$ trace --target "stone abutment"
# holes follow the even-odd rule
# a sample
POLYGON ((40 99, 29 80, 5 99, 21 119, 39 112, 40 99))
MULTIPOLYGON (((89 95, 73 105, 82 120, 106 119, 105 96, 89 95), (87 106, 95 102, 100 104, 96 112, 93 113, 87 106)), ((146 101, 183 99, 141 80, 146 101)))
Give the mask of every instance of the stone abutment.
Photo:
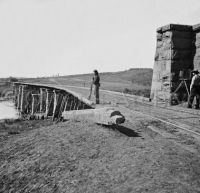
POLYGON ((152 83, 151 92, 151 99, 155 101, 167 101, 171 104, 176 104, 180 101, 187 101, 189 93, 189 87, 191 80, 191 70, 195 69, 200 70, 200 24, 194 26, 186 25, 169 24, 169 25, 164 26, 157 29, 157 40, 155 58, 154 63, 152 83))

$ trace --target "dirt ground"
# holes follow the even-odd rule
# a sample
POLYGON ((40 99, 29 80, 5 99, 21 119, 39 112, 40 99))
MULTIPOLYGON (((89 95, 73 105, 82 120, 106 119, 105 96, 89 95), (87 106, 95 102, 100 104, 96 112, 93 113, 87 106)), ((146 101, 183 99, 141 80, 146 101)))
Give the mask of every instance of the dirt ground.
POLYGON ((6 127, 0 129, 0 192, 5 193, 40 192, 44 193, 48 192, 61 193, 141 193, 145 192, 154 193, 196 193, 200 192, 200 164, 198 151, 191 151, 170 138, 165 137, 149 129, 149 125, 157 125, 150 120, 140 119, 133 115, 132 122, 126 121, 122 126, 103 126, 87 121, 70 121, 55 123, 51 123, 45 120, 41 121, 26 121, 18 125, 18 132, 7 132, 6 127))

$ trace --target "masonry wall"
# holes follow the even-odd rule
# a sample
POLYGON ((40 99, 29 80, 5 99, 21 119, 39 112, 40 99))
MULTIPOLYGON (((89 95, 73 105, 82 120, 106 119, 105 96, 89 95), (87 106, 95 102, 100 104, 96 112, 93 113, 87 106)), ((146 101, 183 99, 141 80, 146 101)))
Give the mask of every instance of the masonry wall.
MULTIPOLYGON (((171 101, 172 94, 176 89, 180 83, 180 77, 182 77, 189 80, 190 72, 193 68, 193 56, 195 55, 194 50, 194 35, 192 26, 184 25, 178 25, 170 24, 157 29, 157 41, 155 59, 153 73, 152 85, 151 92, 151 98, 154 100, 167 100, 171 101)), ((185 88, 180 88, 177 92, 178 97, 183 99, 188 96, 183 96, 186 92, 185 88)), ((186 80, 188 86, 190 81, 186 80)))
POLYGON ((194 36, 193 43, 194 41, 193 52, 193 59, 194 69, 196 69, 200 70, 200 24, 195 25, 193 27, 194 36))

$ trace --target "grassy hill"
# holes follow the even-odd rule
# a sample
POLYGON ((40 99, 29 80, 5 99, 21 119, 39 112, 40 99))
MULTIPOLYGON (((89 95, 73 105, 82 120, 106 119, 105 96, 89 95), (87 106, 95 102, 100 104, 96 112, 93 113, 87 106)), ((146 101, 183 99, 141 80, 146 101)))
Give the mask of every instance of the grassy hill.
MULTIPOLYGON (((103 89, 121 92, 149 97, 150 93, 151 85, 153 70, 149 68, 133 68, 125 71, 113 72, 108 72, 100 73, 101 85, 101 89, 103 89)), ((71 75, 65 76, 51 77, 33 78, 29 78, 23 79, 23 81, 30 82, 45 83, 49 84, 68 85, 86 87, 90 87, 91 81, 93 75, 92 73, 90 74, 85 74, 71 75)))

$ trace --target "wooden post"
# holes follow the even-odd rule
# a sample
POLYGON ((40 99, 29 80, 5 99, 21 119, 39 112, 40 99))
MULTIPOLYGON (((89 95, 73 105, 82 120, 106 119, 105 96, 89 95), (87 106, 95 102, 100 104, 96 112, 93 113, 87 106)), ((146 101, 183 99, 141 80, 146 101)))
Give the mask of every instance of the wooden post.
POLYGON ((48 89, 46 89, 46 94, 47 92, 46 97, 46 110, 45 111, 47 117, 48 115, 49 108, 50 98, 50 90, 48 89))
POLYGON ((24 112, 25 108, 24 110, 25 104, 25 87, 27 86, 23 85, 21 87, 21 96, 20 109, 21 112, 24 112))
POLYGON ((65 104, 64 111, 66 111, 69 103, 69 98, 71 97, 67 96, 65 104))
POLYGON ((78 101, 77 104, 76 110, 79 110, 81 107, 81 101, 78 101))
MULTIPOLYGON (((36 104, 37 100, 36 96, 39 98, 40 96, 40 94, 32 94, 32 105, 31 112, 32 116, 38 109, 36 109, 36 104)), ((39 99, 38 99, 38 100, 39 100, 39 99)))
POLYGON ((18 97, 19 87, 18 89, 17 85, 14 84, 13 87, 14 85, 13 90, 14 94, 13 92, 14 95, 14 101, 15 107, 17 107, 18 97))
POLYGON ((53 95, 54 99, 53 110, 53 120, 55 117, 56 109, 58 101, 59 94, 58 94, 56 90, 54 90, 53 93, 54 97, 53 95))
POLYGON ((52 94, 52 90, 48 89, 46 89, 47 96, 46 97, 46 108, 45 112, 47 117, 50 115, 52 115, 51 103, 53 99, 52 96, 53 98, 52 94))
POLYGON ((20 106, 21 103, 21 86, 19 86, 18 89, 17 104, 17 109, 21 110, 20 109, 21 104, 20 106))
POLYGON ((33 93, 32 95, 32 103, 31 114, 33 115, 35 112, 35 108, 34 110, 35 104, 35 98, 33 93))
POLYGON ((68 110, 73 110, 73 107, 74 99, 71 98, 70 103, 70 109, 68 110))
POLYGON ((20 111, 23 113, 27 113, 28 103, 27 99, 28 87, 27 85, 21 85, 21 92, 20 107, 20 111))
POLYGON ((78 99, 74 98, 74 105, 73 110, 77 110, 78 103, 78 99))
POLYGON ((64 110, 67 97, 66 95, 62 97, 62 99, 59 111, 58 112, 58 118, 60 118, 62 114, 62 113, 64 110))
POLYGON ((42 88, 40 88, 40 112, 44 111, 43 110, 43 101, 44 89, 42 88))

